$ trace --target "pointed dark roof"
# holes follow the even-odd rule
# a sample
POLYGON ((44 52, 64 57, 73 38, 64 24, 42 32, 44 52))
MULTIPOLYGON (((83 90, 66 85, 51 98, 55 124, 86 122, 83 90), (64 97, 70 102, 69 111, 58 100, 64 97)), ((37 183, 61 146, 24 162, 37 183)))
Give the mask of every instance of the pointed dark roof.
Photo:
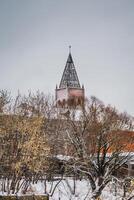
POLYGON ((77 74, 74 64, 71 53, 70 52, 66 63, 66 64, 62 77, 59 87, 60 88, 68 88, 66 87, 75 88, 81 88, 79 80, 77 74))

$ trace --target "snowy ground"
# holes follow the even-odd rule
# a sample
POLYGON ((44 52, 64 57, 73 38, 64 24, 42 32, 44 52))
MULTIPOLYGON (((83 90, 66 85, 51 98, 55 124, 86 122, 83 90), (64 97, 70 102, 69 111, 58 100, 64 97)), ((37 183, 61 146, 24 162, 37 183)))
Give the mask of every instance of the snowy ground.
MULTIPOLYGON (((57 186, 55 191, 50 200, 60 200, 58 199, 65 200, 85 200, 90 198, 91 192, 90 185, 88 181, 84 180, 77 180, 75 183, 75 193, 74 190, 74 181, 71 179, 66 179, 68 180, 61 181, 59 185, 57 186)), ((120 199, 118 193, 117 196, 114 196, 114 189, 111 187, 107 187, 104 191, 102 195, 102 199, 105 200, 121 200, 121 197, 120 199)), ((41 194, 44 189, 44 183, 41 183, 41 182, 37 184, 32 186, 32 189, 33 187, 35 192, 36 190, 36 194, 41 194)), ((47 187, 48 194, 49 192, 51 194, 50 190, 51 186, 51 183, 48 183, 47 185, 48 189, 47 187)), ((54 186, 53 187, 54 189, 54 186)))
MULTIPOLYGON (((75 180, 75 183, 74 180, 71 178, 65 178, 65 180, 62 180, 57 186, 56 185, 59 182, 57 181, 51 182, 47 182, 46 192, 50 194, 50 200, 86 200, 90 199, 91 192, 90 185, 88 181, 89 180, 75 180), (56 186, 55 190, 54 191, 55 186, 56 186)), ((118 188, 115 196, 115 189, 114 184, 111 184, 105 188, 101 196, 101 199, 104 200, 119 200, 123 199, 121 197, 123 190, 122 192, 121 188, 118 188)), ((30 184, 27 194, 40 194, 40 195, 45 193, 45 186, 44 181, 40 181, 36 184, 30 184)), ((21 191, 17 194, 20 195, 21 195, 21 191)), ((5 195, 4 194, 0 192, 0 196, 1 194, 5 195)))

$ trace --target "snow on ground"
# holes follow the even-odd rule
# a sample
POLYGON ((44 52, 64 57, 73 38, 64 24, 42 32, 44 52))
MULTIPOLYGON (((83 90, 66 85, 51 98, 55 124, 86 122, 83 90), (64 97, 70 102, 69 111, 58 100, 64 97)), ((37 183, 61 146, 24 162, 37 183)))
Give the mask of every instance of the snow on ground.
MULTIPOLYGON (((91 194, 91 190, 89 182, 86 180, 77 180, 75 183, 75 193, 74 190, 74 180, 68 178, 67 180, 61 181, 59 185, 57 186, 55 191, 52 197, 50 197, 50 200, 60 200, 58 199, 67 200, 87 200, 89 199, 91 194)), ((101 196, 103 200, 121 200, 121 197, 120 199, 118 194, 118 196, 114 196, 112 191, 111 188, 107 187, 104 191, 101 196)), ((36 194, 40 194, 44 189, 44 183, 41 183, 41 182, 36 185, 34 185, 35 191, 36 189, 36 194)), ((51 183, 48 183, 47 185, 48 189, 47 187, 48 194, 49 192, 51 187, 51 183)), ((51 192, 50 193, 51 195, 51 192)))
MULTIPOLYGON (((66 178, 60 182, 60 184, 58 180, 53 182, 48 182, 46 183, 47 187, 46 186, 46 191, 50 196, 50 200, 86 200, 90 199, 91 191, 90 185, 88 180, 82 179, 84 180, 75 180, 75 182, 73 178, 66 178), (56 189, 54 191, 55 185, 56 187, 56 189), (59 183, 57 186, 56 185, 58 183, 59 183)), ((115 190, 114 185, 110 184, 112 185, 107 186, 102 193, 101 198, 103 200, 122 200, 121 195, 122 192, 118 187, 116 197, 115 194, 115 190)), ((45 193, 45 186, 44 181, 38 181, 38 183, 36 184, 30 184, 27 194, 40 194, 40 195, 45 193)), ((21 191, 17 194, 20 195, 21 195, 21 191)), ((0 191, 0 195, 2 194, 0 191)))

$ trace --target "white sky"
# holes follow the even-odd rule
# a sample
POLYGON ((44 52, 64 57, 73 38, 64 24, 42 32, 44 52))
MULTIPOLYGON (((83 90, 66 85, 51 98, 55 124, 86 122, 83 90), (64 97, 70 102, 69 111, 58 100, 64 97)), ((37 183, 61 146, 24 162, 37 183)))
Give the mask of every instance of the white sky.
POLYGON ((54 94, 55 84, 59 84, 68 55, 68 46, 72 44, 72 54, 76 68, 81 84, 85 84, 86 96, 94 95, 100 99, 106 104, 110 104, 117 107, 121 111, 127 111, 129 114, 134 115, 134 94, 133 90, 134 84, 134 0, 47 0, 0 0, 0 89, 8 89, 13 95, 17 93, 18 89, 24 94, 29 90, 34 91, 38 90, 45 92, 54 94))

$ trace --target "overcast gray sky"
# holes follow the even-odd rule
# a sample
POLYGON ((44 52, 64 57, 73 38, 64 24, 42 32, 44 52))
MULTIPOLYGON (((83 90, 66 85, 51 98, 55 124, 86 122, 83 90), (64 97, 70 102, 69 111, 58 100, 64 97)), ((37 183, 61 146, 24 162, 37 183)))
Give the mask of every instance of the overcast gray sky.
POLYGON ((24 94, 30 89, 35 92, 38 89, 46 93, 50 93, 54 94, 55 84, 59 84, 68 54, 68 46, 72 44, 72 54, 79 78, 81 83, 85 85, 86 92, 86 96, 95 95, 106 104, 110 104, 117 107, 121 111, 126 111, 130 114, 134 115, 134 28, 134 0, 0 0, 0 89, 7 89, 13 93, 13 95, 17 93, 18 89, 24 94))

